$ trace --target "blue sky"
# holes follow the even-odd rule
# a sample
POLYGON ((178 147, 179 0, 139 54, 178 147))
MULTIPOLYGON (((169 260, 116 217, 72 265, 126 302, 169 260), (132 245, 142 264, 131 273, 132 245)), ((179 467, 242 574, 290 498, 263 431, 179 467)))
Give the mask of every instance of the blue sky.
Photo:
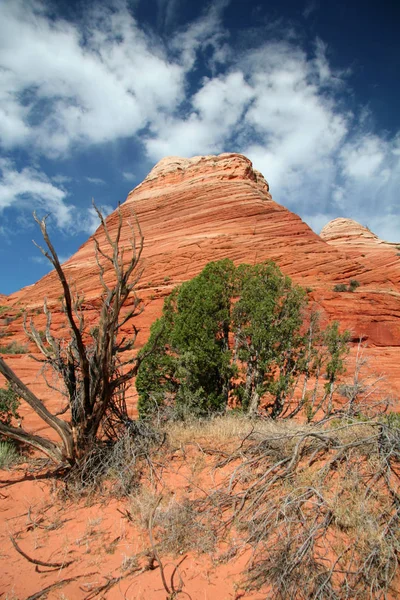
POLYGON ((394 1, 290 0, 262 2, 255 0, 221 0, 214 2, 180 0, 82 1, 3 0, 0 6, 0 246, 1 268, 0 292, 8 294, 39 279, 49 268, 30 240, 40 240, 31 212, 50 213, 51 234, 62 260, 74 253, 96 227, 91 198, 108 213, 141 181, 156 162, 166 155, 191 156, 229 151, 245 153, 268 180, 274 199, 299 214, 317 232, 331 219, 340 216, 352 217, 389 241, 400 241, 400 80, 399 3, 394 1))

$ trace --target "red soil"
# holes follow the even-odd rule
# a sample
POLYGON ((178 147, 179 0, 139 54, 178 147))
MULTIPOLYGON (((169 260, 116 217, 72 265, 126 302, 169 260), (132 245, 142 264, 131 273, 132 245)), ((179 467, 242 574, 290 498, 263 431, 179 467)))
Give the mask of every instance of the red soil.
MULTIPOLYGON (((55 496, 53 483, 37 474, 29 473, 27 466, 11 473, 2 471, 0 477, 1 510, 0 535, 2 575, 0 586, 0 595, 11 600, 23 599, 55 583, 68 579, 79 578, 51 591, 48 599, 83 599, 114 577, 123 577, 113 588, 98 594, 96 598, 139 600, 165 600, 166 596, 157 562, 152 570, 148 569, 151 546, 147 530, 130 521, 125 514, 132 509, 129 502, 106 498, 100 503, 86 506, 84 502, 62 501, 55 496), (10 535, 15 539, 20 549, 31 558, 50 563, 62 563, 60 568, 37 567, 18 553, 11 543, 10 535), (135 572, 128 573, 134 566, 135 572)), ((210 554, 188 553, 178 572, 184 582, 184 591, 194 600, 232 600, 237 599, 262 600, 263 594, 246 592, 240 586, 249 553, 225 562, 221 559, 228 548, 222 544, 210 554)), ((193 483, 187 471, 174 463, 163 482, 168 486, 163 492, 167 499, 181 492, 189 493, 193 483)), ((184 556, 183 552, 176 557, 161 554, 168 585, 174 568, 184 556)), ((175 576, 175 584, 178 588, 179 575, 175 576)), ((209 476, 209 488, 213 484, 209 476)))
MULTIPOLYGON (((385 389, 398 398, 400 394, 400 259, 396 245, 384 242, 354 222, 343 219, 328 224, 319 237, 297 216, 272 200, 267 183, 246 158, 235 153, 189 159, 171 158, 160 161, 141 185, 131 192, 121 208, 124 221, 121 243, 129 248, 131 209, 136 211, 145 239, 143 258, 144 273, 137 288, 146 308, 134 323, 140 330, 137 347, 145 344, 151 323, 160 315, 163 302, 174 286, 193 277, 210 261, 228 257, 236 263, 252 263, 272 259, 297 283, 309 288, 309 297, 320 311, 325 321, 336 319, 352 332, 354 342, 361 336, 366 342, 371 371, 386 376, 385 389), (361 284, 354 292, 333 292, 336 283, 347 283, 354 278, 361 284)), ((58 530, 46 530, 31 526, 26 517, 30 506, 32 519, 37 517, 51 501, 49 481, 22 478, 20 473, 2 473, 1 507, 2 581, 0 590, 9 598, 24 598, 58 580, 83 574, 83 578, 51 593, 50 598, 84 598, 91 588, 105 582, 105 577, 120 575, 124 557, 136 554, 148 545, 148 538, 116 510, 122 506, 114 501, 88 508, 80 504, 54 504, 44 514, 46 524, 57 518, 67 522, 58 530), (46 561, 76 561, 69 567, 49 573, 38 573, 11 545, 8 534, 17 532, 19 545, 30 555, 46 561), (101 528, 93 523, 101 518, 101 528)), ((8 335, 1 342, 27 344, 19 311, 24 308, 33 315, 38 329, 44 329, 45 321, 40 311, 45 297, 53 311, 53 324, 60 334, 64 325, 59 309, 60 284, 53 272, 34 284, 0 300, 10 308, 0 316, 0 330, 8 335)), ((185 564, 185 589, 194 600, 239 598, 235 590, 244 558, 215 568, 209 558, 190 555, 185 564)), ((91 237, 64 265, 67 276, 85 295, 85 315, 88 323, 95 323, 100 287, 94 255, 93 241, 91 237)), ((62 407, 62 399, 46 385, 35 361, 23 354, 4 356, 12 368, 52 410, 62 407)), ((107 598, 164 599, 159 569, 123 580, 107 594, 107 598)), ((27 427, 41 433, 46 429, 29 410, 20 406, 27 427)), ((118 216, 115 212, 106 219, 110 232, 115 231, 118 216)), ((98 230, 95 235, 104 249, 104 232, 98 230)), ((263 598, 258 594, 246 598, 263 598)), ((135 403, 132 389, 132 410, 135 403)))

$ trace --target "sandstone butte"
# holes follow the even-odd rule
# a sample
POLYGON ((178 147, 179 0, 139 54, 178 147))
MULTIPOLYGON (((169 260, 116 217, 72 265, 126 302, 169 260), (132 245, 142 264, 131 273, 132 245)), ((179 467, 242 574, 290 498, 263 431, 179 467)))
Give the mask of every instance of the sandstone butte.
MULTIPOLYGON (((151 323, 160 315, 163 302, 174 286, 195 276, 210 261, 228 257, 236 263, 255 263, 272 259, 297 283, 307 288, 310 301, 318 308, 324 321, 340 320, 342 328, 350 329, 354 343, 361 337, 366 343, 371 373, 386 375, 385 387, 396 396, 400 396, 400 264, 399 249, 395 244, 382 241, 366 228, 349 219, 337 219, 327 224, 319 236, 299 217, 272 199, 267 181, 243 155, 226 153, 218 156, 201 156, 192 158, 166 157, 156 165, 142 183, 132 190, 121 207, 123 222, 121 245, 128 249, 131 235, 132 208, 137 215, 144 235, 143 272, 137 290, 144 303, 144 312, 134 321, 140 329, 137 348, 146 341, 151 323), (361 285, 353 292, 334 292, 334 285, 348 282, 355 278, 361 285)), ((3 329, 11 336, 3 339, 27 344, 19 311, 26 309, 35 319, 38 329, 44 329, 44 316, 39 314, 45 297, 53 311, 53 324, 62 334, 63 320, 59 309, 61 288, 53 271, 36 283, 2 299, 14 316, 12 323, 3 318, 3 329)), ((64 265, 67 276, 85 296, 84 307, 88 323, 95 322, 95 308, 99 301, 100 287, 94 252, 93 238, 89 239, 64 265)), ((6 357, 12 368, 43 398, 54 401, 54 394, 46 388, 35 361, 23 354, 6 357)), ((115 231, 119 215, 115 212, 106 219, 110 232, 115 231)), ((101 246, 105 245, 105 234, 99 229, 95 234, 101 246)))

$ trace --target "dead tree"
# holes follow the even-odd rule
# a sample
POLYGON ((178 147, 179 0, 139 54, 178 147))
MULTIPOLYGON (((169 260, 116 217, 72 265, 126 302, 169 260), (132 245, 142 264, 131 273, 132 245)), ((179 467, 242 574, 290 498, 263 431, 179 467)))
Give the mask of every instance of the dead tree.
POLYGON ((95 256, 102 290, 100 301, 98 324, 89 330, 85 320, 83 305, 84 297, 74 292, 68 281, 47 231, 46 218, 40 219, 34 214, 47 248, 38 247, 54 268, 62 287, 62 310, 65 315, 69 330, 68 339, 61 339, 54 334, 51 324, 53 315, 44 301, 44 311, 47 320, 45 336, 38 331, 31 318, 29 328, 25 318, 24 328, 31 341, 35 343, 42 356, 39 360, 54 371, 62 381, 62 392, 66 398, 66 405, 62 413, 69 411, 70 420, 66 421, 49 412, 44 403, 29 390, 7 364, 0 357, 0 373, 9 381, 16 392, 48 426, 54 429, 61 441, 57 443, 38 435, 34 435, 22 429, 0 424, 0 434, 34 446, 57 462, 76 463, 92 448, 104 423, 113 412, 119 413, 119 419, 124 417, 124 393, 127 383, 135 375, 143 357, 124 354, 133 350, 138 331, 134 324, 129 339, 123 336, 122 328, 135 316, 141 312, 140 301, 136 293, 136 288, 141 275, 139 264, 143 248, 144 238, 136 215, 132 213, 132 222, 128 222, 131 233, 129 256, 120 243, 123 223, 122 210, 118 207, 116 232, 113 237, 102 214, 93 203, 101 224, 98 233, 104 233, 105 243, 101 247, 98 237, 94 236, 95 256))

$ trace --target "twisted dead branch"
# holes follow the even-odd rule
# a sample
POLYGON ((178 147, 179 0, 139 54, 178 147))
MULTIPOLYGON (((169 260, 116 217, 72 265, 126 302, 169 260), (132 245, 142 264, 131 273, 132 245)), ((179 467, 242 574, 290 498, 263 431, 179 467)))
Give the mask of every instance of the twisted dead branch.
POLYGON ((140 261, 144 243, 143 235, 136 215, 131 211, 126 222, 130 230, 130 240, 124 247, 121 241, 124 222, 120 206, 117 211, 117 225, 113 234, 99 209, 93 204, 101 225, 93 238, 95 255, 102 292, 99 301, 97 326, 89 328, 85 320, 85 298, 68 279, 48 234, 47 217, 40 219, 34 213, 34 218, 40 229, 47 249, 36 244, 54 268, 62 288, 61 305, 69 331, 67 336, 61 338, 52 325, 52 313, 45 299, 43 308, 46 319, 45 333, 38 331, 32 318, 28 324, 25 315, 24 326, 27 336, 40 352, 40 362, 58 377, 59 383, 47 380, 51 388, 60 390, 67 402, 58 415, 69 413, 69 421, 61 419, 56 415, 51 414, 42 401, 30 391, 4 361, 0 358, 0 373, 9 381, 16 392, 48 426, 55 430, 61 443, 54 442, 41 436, 31 434, 25 430, 0 424, 0 433, 31 445, 40 450, 58 463, 64 462, 75 465, 89 452, 103 434, 115 437, 119 429, 129 423, 125 402, 126 385, 135 374, 144 355, 132 353, 139 330, 130 321, 143 310, 136 289, 141 274, 140 261), (129 321, 131 331, 128 339, 123 330, 129 321), (98 236, 103 236, 101 244, 98 236))
POLYGON ((10 540, 15 550, 29 562, 36 565, 51 568, 65 568, 71 565, 75 561, 71 561, 59 563, 52 563, 39 560, 31 557, 22 550, 17 543, 14 537, 10 534, 10 540))
POLYGON ((253 431, 229 456, 217 462, 216 469, 232 465, 233 469, 218 488, 202 502, 202 510, 212 511, 216 519, 220 519, 220 531, 242 536, 242 550, 251 547, 251 557, 247 566, 246 585, 251 588, 262 588, 268 598, 310 600, 353 600, 387 598, 397 581, 400 552, 400 428, 383 417, 379 419, 362 421, 342 419, 334 424, 299 426, 297 431, 266 436, 253 431))

